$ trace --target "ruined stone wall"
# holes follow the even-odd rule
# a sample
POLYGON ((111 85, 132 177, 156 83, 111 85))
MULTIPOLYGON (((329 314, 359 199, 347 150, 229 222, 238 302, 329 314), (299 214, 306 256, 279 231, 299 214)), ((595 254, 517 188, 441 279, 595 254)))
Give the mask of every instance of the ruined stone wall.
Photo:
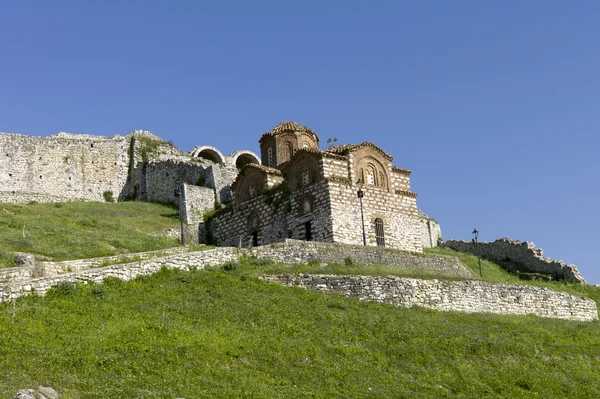
POLYGON ((492 242, 481 242, 476 245, 473 242, 452 240, 444 242, 444 246, 462 252, 468 252, 493 260, 503 261, 507 260, 521 264, 529 271, 539 273, 552 274, 557 279, 565 280, 571 282, 586 284, 585 280, 578 270, 576 266, 572 264, 565 264, 565 262, 553 260, 544 256, 541 248, 536 248, 534 243, 530 242, 523 242, 508 238, 502 238, 492 242))
POLYGON ((124 136, 105 137, 101 136, 62 133, 47 137, 39 137, 0 133, 0 202, 20 202, 35 201, 42 202, 76 200, 104 201, 104 191, 111 191, 115 199, 133 199, 166 202, 173 202, 173 191, 169 185, 170 180, 174 182, 179 174, 181 180, 194 184, 200 174, 204 173, 202 165, 189 162, 190 157, 150 132, 137 130, 124 136))
POLYGON ((209 210, 214 208, 215 204, 215 193, 213 189, 206 187, 202 187, 194 185, 183 184, 183 188, 180 205, 180 215, 183 221, 188 224, 196 225, 202 222, 204 213, 209 210))
POLYGON ((116 136, 111 138, 87 135, 77 135, 63 133, 47 137, 37 137, 14 134, 0 134, 0 202, 24 202, 34 200, 42 202, 53 201, 62 201, 78 199, 85 200, 104 201, 103 192, 112 191, 116 199, 126 182, 129 163, 128 151, 130 142, 126 137, 116 136))
POLYGON ((455 311, 471 313, 487 313, 521 315, 531 314, 544 317, 583 321, 598 320, 597 306, 593 300, 543 288, 510 284, 499 284, 477 281, 450 281, 424 280, 409 278, 358 276, 317 275, 288 275, 262 276, 266 281, 278 282, 291 286, 296 286, 319 292, 333 292, 363 300, 369 300, 404 307, 420 306, 441 311, 455 311))
POLYGON ((430 248, 438 246, 442 242, 442 237, 440 225, 435 220, 428 218, 420 218, 419 222, 421 230, 421 236, 423 248, 430 248))
MULTIPOLYGON (((180 203, 174 194, 177 180, 183 183, 194 185, 198 180, 200 176, 204 176, 205 171, 202 165, 194 162, 187 161, 167 160, 168 161, 149 162, 145 168, 145 176, 146 196, 145 200, 166 203, 180 203)), ((214 199, 212 203, 214 207, 214 199)))

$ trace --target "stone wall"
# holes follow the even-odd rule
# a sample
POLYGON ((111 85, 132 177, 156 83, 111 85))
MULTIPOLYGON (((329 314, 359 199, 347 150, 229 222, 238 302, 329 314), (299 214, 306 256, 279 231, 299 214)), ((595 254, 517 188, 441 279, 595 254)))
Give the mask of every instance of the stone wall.
POLYGON ((123 263, 137 259, 147 259, 165 256, 189 251, 187 247, 174 247, 166 249, 141 253, 123 254, 106 257, 72 260, 56 262, 42 261, 34 261, 34 265, 27 267, 0 268, 0 283, 12 281, 17 281, 34 277, 53 276, 60 274, 98 267, 104 265, 114 263, 123 263))
MULTIPOLYGON (((408 191, 398 192, 389 191, 385 188, 365 185, 362 190, 364 194, 362 201, 362 209, 364 218, 367 246, 377 246, 375 220, 380 219, 384 222, 385 246, 409 251, 422 252, 421 228, 419 224, 418 211, 416 204, 416 195, 408 191)), ((348 163, 352 163, 352 155, 348 159, 338 158, 324 158, 325 177, 328 181, 331 201, 331 214, 333 230, 333 241, 350 244, 362 244, 362 225, 360 201, 357 195, 358 186, 352 183, 358 178, 353 175, 348 179, 348 163)), ((392 172, 392 188, 398 186, 408 188, 408 179, 401 180, 392 172)), ((386 166, 391 170, 391 162, 386 166)))
POLYGON ((283 263, 307 263, 313 261, 329 264, 343 263, 348 260, 360 266, 385 265, 395 267, 399 269, 417 269, 429 273, 442 274, 449 277, 462 278, 474 278, 473 273, 468 269, 455 257, 440 255, 412 253, 388 248, 320 242, 310 242, 287 239, 282 243, 258 247, 251 252, 260 257, 283 263))
POLYGON ((597 306, 593 300, 561 292, 556 292, 543 288, 510 284, 499 284, 477 281, 452 281, 422 280, 410 278, 359 276, 316 275, 286 275, 262 276, 266 281, 278 282, 291 286, 297 286, 320 292, 333 292, 363 300, 369 300, 404 307, 420 306, 441 311, 457 311, 471 313, 486 313, 524 315, 531 314, 544 317, 583 321, 598 320, 597 306))
POLYGON ((171 203, 176 202, 173 192, 176 179, 189 184, 196 184, 201 177, 209 186, 216 189, 220 201, 231 200, 230 186, 237 175, 238 169, 236 165, 258 159, 251 151, 237 151, 224 158, 223 164, 200 158, 194 158, 148 131, 136 130, 123 136, 116 135, 111 137, 64 133, 46 137, 29 136, 18 134, 0 133, 0 202, 53 202, 75 200, 104 201, 104 191, 111 191, 116 200, 130 199, 171 203))
POLYGON ((440 273, 448 276, 468 278, 473 276, 456 258, 438 255, 421 255, 381 248, 368 248, 360 246, 291 240, 286 240, 281 243, 249 249, 226 247, 194 252, 185 252, 185 246, 166 250, 137 254, 121 255, 110 257, 57 262, 36 262, 34 268, 18 268, 4 269, 0 275, 0 300, 27 294, 33 292, 43 295, 52 285, 62 281, 82 281, 89 280, 98 282, 107 277, 116 277, 126 279, 155 272, 163 265, 170 268, 184 269, 188 267, 201 268, 239 259, 240 256, 253 256, 287 264, 306 263, 312 261, 323 263, 342 263, 346 257, 359 266, 384 264, 402 269, 418 267, 427 272, 440 273), (98 266, 111 262, 121 262, 132 257, 149 259, 102 267, 98 266), (33 278, 35 269, 40 273, 44 273, 44 277, 33 278), (172 252, 176 254, 163 256, 172 252))
POLYGON ((572 264, 566 264, 562 261, 556 261, 544 256, 541 248, 536 248, 534 243, 530 242, 523 242, 508 238, 502 238, 492 242, 481 242, 476 245, 472 242, 468 241, 460 241, 452 240, 444 242, 444 246, 462 252, 469 252, 492 260, 503 261, 507 260, 518 263, 531 272, 549 274, 553 275, 555 279, 564 280, 575 283, 586 284, 585 280, 578 270, 576 266, 572 264))
POLYGON ((186 224, 197 225, 203 221, 203 216, 205 212, 214 208, 215 204, 215 194, 214 189, 206 187, 202 187, 194 185, 183 184, 182 195, 180 199, 180 216, 186 224))
POLYGON ((422 217, 419 221, 421 229, 421 236, 423 248, 430 248, 434 247, 439 246, 442 241, 442 237, 440 225, 434 220, 427 217, 422 217))
POLYGON ((62 133, 47 137, 38 137, 1 133, 0 138, 0 202, 50 201, 83 200, 104 201, 103 192, 112 191, 116 199, 126 183, 129 165, 128 150, 130 140, 126 137, 116 136, 109 138, 99 136, 77 135, 62 133))
MULTIPOLYGON (((242 249, 227 247, 195 252, 179 253, 104 267, 95 267, 109 260, 121 261, 123 256, 63 262, 42 262, 41 268, 46 276, 33 278, 28 274, 18 275, 14 269, 12 280, 0 282, 0 303, 31 293, 43 295, 54 285, 60 282, 102 282, 103 278, 111 277, 127 280, 140 276, 154 273, 162 268, 189 270, 191 268, 201 269, 237 260, 242 256, 254 256, 288 264, 316 261, 324 263, 341 263, 345 257, 360 265, 385 264, 402 268, 416 268, 470 278, 471 274, 456 258, 436 255, 421 255, 379 248, 287 240, 283 243, 247 249, 242 249)), ((422 306, 445 311, 486 312, 505 314, 534 314, 544 317, 553 317, 577 320, 597 320, 596 304, 591 300, 532 286, 504 285, 474 281, 452 281, 422 280, 390 277, 384 278, 357 276, 325 276, 305 275, 301 276, 272 276, 267 279, 319 290, 337 292, 362 299, 369 299, 401 306, 422 306)), ((181 251, 186 249, 176 248, 168 251, 181 251)), ((141 256, 145 254, 133 254, 129 256, 141 256)))
MULTIPOLYGON (((166 160, 168 161, 151 162, 146 165, 145 172, 145 188, 146 196, 145 200, 166 203, 178 203, 179 201, 174 195, 177 180, 188 185, 195 185, 199 178, 205 174, 204 168, 201 164, 188 161, 182 161, 166 160)), ((214 199, 212 203, 214 207, 214 199)))

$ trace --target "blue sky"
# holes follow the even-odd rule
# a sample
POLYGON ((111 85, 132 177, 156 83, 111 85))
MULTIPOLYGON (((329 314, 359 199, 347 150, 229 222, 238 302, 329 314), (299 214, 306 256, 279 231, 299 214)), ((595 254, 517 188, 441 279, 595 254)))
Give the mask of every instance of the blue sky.
POLYGON ((393 156, 395 165, 412 170, 413 190, 418 193, 417 205, 441 222, 444 239, 469 239, 475 226, 484 242, 507 236, 536 243, 549 256, 576 264, 590 283, 600 283, 596 247, 600 242, 598 127, 600 123, 600 4, 596 1, 420 1, 254 1, 250 2, 156 1, 22 1, 0 3, 0 131, 46 136, 60 131, 106 135, 123 134, 134 129, 148 129, 186 151, 197 145, 214 145, 226 154, 236 149, 258 150, 258 138, 279 122, 292 119, 317 131, 324 146, 327 138, 337 136, 339 144, 372 141, 393 156))

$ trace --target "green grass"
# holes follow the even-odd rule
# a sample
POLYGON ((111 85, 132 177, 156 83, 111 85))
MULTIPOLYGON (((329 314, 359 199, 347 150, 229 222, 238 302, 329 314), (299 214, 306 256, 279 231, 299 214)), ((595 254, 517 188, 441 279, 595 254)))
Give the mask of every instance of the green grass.
POLYGON ((15 252, 27 252, 52 260, 61 260, 87 258, 161 249, 178 245, 177 238, 160 237, 161 231, 166 228, 179 228, 178 211, 170 206, 149 203, 133 202, 110 203, 80 202, 66 202, 68 203, 30 204, 12 204, 0 203, 0 267, 13 267, 15 252))
POLYGON ((11 397, 21 388, 51 385, 65 398, 223 398, 242 397, 265 398, 451 398, 456 397, 583 398, 600 396, 600 324, 544 319, 532 316, 504 316, 484 314, 443 313, 419 308, 404 309, 266 283, 251 276, 259 270, 278 267, 247 258, 233 266, 206 271, 164 271, 128 282, 111 279, 100 285, 62 285, 46 298, 25 297, 12 304, 0 305, 0 397, 11 397))

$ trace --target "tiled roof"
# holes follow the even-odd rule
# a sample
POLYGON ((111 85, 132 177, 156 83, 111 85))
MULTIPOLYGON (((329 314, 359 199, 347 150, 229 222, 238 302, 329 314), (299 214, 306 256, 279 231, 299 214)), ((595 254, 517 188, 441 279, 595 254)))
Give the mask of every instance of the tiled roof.
POLYGON ((374 144, 370 142, 364 142, 359 144, 346 144, 333 147, 326 151, 330 152, 343 155, 347 155, 351 152, 353 152, 361 148, 366 147, 370 147, 375 149, 381 152, 384 156, 390 160, 394 159, 388 154, 380 148, 374 144))
POLYGON ((406 175, 410 175, 411 173, 411 171, 407 169, 398 167, 396 166, 392 166, 392 171, 400 173, 406 175))
POLYGON ((245 166, 245 168, 248 167, 254 168, 264 172, 268 174, 277 175, 281 176, 282 174, 280 170, 275 168, 259 164, 250 163, 245 166))
POLYGON ((292 121, 286 121, 280 123, 276 126, 270 131, 263 134, 260 140, 266 136, 275 136, 286 133, 298 133, 302 132, 307 133, 314 136, 318 140, 316 133, 309 128, 296 122, 292 121))

